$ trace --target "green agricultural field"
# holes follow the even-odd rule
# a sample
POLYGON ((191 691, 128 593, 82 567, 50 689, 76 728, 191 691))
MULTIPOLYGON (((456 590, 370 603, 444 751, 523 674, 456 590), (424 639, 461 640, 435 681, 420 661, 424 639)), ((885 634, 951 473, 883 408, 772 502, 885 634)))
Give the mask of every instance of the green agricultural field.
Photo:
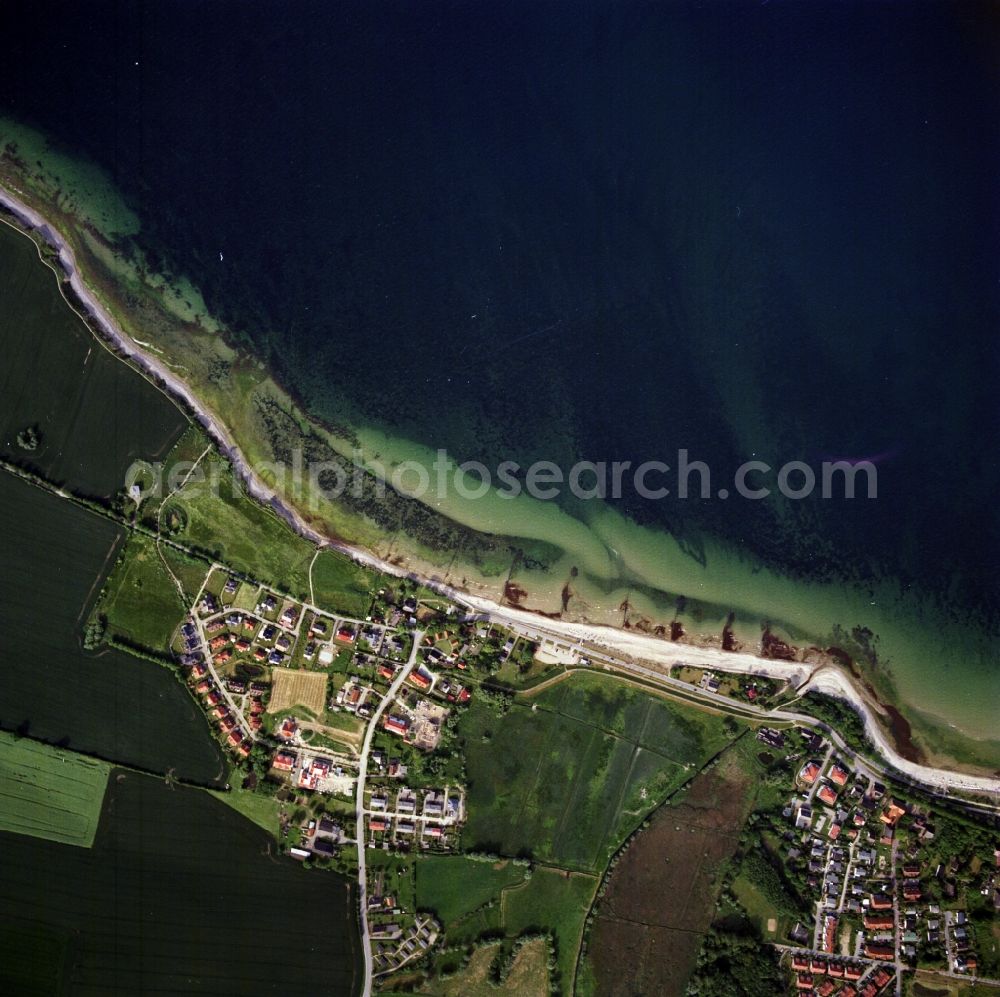
POLYGON ((166 651, 172 634, 181 621, 186 609, 175 583, 161 559, 154 540, 142 534, 133 534, 106 585, 104 596, 96 611, 107 616, 109 631, 124 637, 133 643, 155 651, 166 651))
POLYGON ((0 732, 0 830, 86 847, 93 844, 110 768, 108 764, 82 755, 58 749, 4 732, 0 732))
POLYGON ((81 646, 82 631, 100 587, 103 573, 114 562, 125 533, 111 522, 45 492, 10 474, 0 474, 0 504, 6 512, 0 523, 0 542, 4 569, 0 576, 0 600, 6 633, 20 636, 19 652, 0 659, 0 728, 104 758, 159 772, 173 771, 180 777, 207 784, 225 780, 222 752, 211 736, 203 711, 169 669, 111 649, 87 653, 81 646))
POLYGON ((469 820, 464 839, 470 847, 506 855, 529 855, 537 860, 585 871, 598 871, 626 836, 656 804, 686 780, 695 769, 729 741, 720 718, 654 696, 605 676, 575 673, 536 696, 516 701, 508 715, 498 718, 485 703, 474 701, 458 728, 465 742, 469 788, 469 820))
POLYGON ((60 930, 25 922, 22 918, 0 916, 0 988, 3 992, 21 997, 47 997, 65 993, 64 981, 71 945, 72 933, 70 929, 60 930))
POLYGON ((235 569, 294 595, 309 597, 309 566, 315 552, 314 546, 296 533, 272 511, 250 498, 240 483, 235 481, 227 463, 214 454, 202 461, 199 470, 204 472, 205 481, 196 476, 164 504, 164 515, 170 515, 172 509, 178 510, 178 519, 182 524, 176 540, 205 552, 235 569))
POLYGON ((374 593, 377 589, 380 576, 356 564, 344 556, 334 551, 324 550, 319 553, 312 567, 312 580, 314 601, 317 606, 328 611, 341 613, 358 618, 364 617, 370 605, 374 593))
POLYGON ((45 936, 38 939, 58 965, 60 938, 72 940, 59 986, 50 986, 55 968, 21 954, 12 965, 0 960, 0 992, 13 995, 32 993, 135 997, 139 994, 209 993, 216 997, 242 997, 249 994, 351 994, 358 989, 360 952, 352 883, 334 872, 309 872, 293 859, 278 855, 273 837, 202 790, 168 785, 163 780, 115 769, 111 775, 94 847, 86 849, 0 832, 0 907, 45 936), (308 926, 292 957, 277 957, 274 917, 264 916, 278 904, 286 911, 308 911, 308 926), (44 978, 32 982, 32 970, 44 978))
POLYGON ((186 417, 164 394, 103 347, 62 299, 54 273, 40 261, 32 240, 0 223, 0 352, 4 361, 0 368, 0 457, 28 465, 46 477, 87 495, 108 497, 124 486, 126 468, 137 458, 153 460, 167 452, 187 424, 186 417), (16 436, 28 426, 37 427, 41 443, 29 452, 18 446, 16 436))
POLYGON ((460 855, 424 856, 415 863, 417 908, 433 911, 451 935, 451 927, 492 900, 498 902, 501 889, 523 883, 526 869, 505 860, 497 863, 470 859, 460 855))

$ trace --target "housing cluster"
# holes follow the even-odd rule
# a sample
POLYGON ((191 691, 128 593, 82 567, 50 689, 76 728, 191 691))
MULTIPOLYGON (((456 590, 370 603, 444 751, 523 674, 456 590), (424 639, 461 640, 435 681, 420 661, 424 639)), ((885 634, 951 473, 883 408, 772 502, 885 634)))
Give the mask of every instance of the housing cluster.
POLYGON ((977 933, 990 937, 995 916, 1000 910, 1000 841, 961 813, 935 807, 929 799, 897 784, 886 786, 860 757, 849 762, 836 747, 814 731, 804 728, 781 730, 762 726, 755 735, 770 756, 783 755, 794 790, 782 807, 774 830, 780 833, 768 851, 782 885, 812 914, 793 923, 779 947, 784 953, 794 992, 823 996, 872 997, 883 992, 902 993, 903 979, 915 971, 975 979, 982 971, 976 953, 977 933))

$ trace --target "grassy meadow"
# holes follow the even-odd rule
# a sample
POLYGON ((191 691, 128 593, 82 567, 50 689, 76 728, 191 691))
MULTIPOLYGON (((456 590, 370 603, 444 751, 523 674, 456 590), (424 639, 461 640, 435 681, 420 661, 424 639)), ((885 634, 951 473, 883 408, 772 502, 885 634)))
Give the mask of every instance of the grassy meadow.
POLYGON ((463 841, 470 847, 505 855, 524 855, 540 861, 582 871, 601 870, 620 843, 653 807, 730 740, 720 718, 654 696, 605 676, 574 674, 532 697, 517 700, 506 717, 498 718, 487 705, 474 700, 459 729, 466 746, 470 817, 463 841))
MULTIPOLYGON (((557 952, 557 973, 563 993, 571 993, 576 957, 584 921, 598 883, 597 875, 575 873, 544 866, 528 869, 505 860, 494 863, 473 859, 460 855, 422 857, 414 863, 416 907, 433 911, 445 929, 445 945, 475 945, 483 936, 500 940, 506 950, 521 934, 543 932, 554 936, 557 952)), ((440 953, 434 960, 434 970, 445 971, 454 963, 454 955, 440 953)))
POLYGON ((95 835, 110 768, 107 763, 49 746, 0 731, 0 830, 85 847, 91 847, 95 835))
POLYGON ((417 907, 421 909, 433 911, 444 925, 454 925, 498 898, 501 891, 509 887, 519 885, 525 881, 525 868, 504 860, 495 863, 470 859, 454 855, 424 856, 415 865, 417 907))
POLYGON ((115 569, 109 578, 98 611, 107 617, 109 631, 124 637, 133 643, 161 653, 168 648, 171 636, 185 614, 186 606, 157 549, 156 540, 141 534, 132 534, 115 569))
POLYGON ((205 459, 199 467, 207 479, 203 481, 193 476, 187 484, 167 500, 163 508, 163 517, 176 516, 179 526, 175 536, 180 543, 200 550, 243 573, 296 595, 309 598, 309 566, 315 551, 314 546, 296 533, 272 511, 251 499, 233 475, 226 461, 214 454, 205 459))
POLYGON ((315 604, 321 608, 363 619, 371 604, 372 598, 379 585, 380 576, 356 564, 335 551, 324 550, 319 553, 312 567, 312 584, 315 604))

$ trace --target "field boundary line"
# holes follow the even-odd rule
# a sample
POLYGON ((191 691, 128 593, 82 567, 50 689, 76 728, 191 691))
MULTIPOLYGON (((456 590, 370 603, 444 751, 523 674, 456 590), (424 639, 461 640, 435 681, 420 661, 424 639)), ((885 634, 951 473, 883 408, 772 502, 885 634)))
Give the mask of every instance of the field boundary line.
POLYGON ((81 605, 80 611, 76 619, 76 626, 80 625, 85 617, 89 617, 96 607, 96 601, 92 597, 98 585, 102 586, 110 576, 110 571, 106 570, 109 561, 116 551, 119 544, 127 534, 119 532, 115 537, 81 605))
POLYGON ((537 784, 545 755, 554 733, 554 724, 553 728, 549 730, 547 735, 539 752, 538 758, 535 771, 532 777, 530 785, 522 801, 522 803, 518 811, 515 823, 520 823, 529 800, 537 784))
POLYGON ((557 824, 553 839, 561 837, 563 832, 563 828, 571 810, 574 809, 573 803, 586 762, 598 736, 598 730, 592 730, 586 747, 578 757, 578 763, 566 798, 566 802, 557 824))
POLYGON ((617 740, 631 744, 636 747, 640 747, 660 757, 673 764, 683 767, 683 764, 660 749, 642 744, 627 733, 620 732, 608 727, 572 715, 554 707, 548 707, 538 704, 534 704, 538 709, 582 725, 591 727, 617 740))

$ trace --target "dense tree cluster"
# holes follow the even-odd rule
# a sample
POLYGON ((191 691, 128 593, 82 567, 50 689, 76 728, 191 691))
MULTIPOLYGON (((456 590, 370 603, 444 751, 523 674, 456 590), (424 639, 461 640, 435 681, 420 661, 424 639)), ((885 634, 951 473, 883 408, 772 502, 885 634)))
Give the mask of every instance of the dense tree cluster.
POLYGON ((713 926, 705 937, 696 969, 688 985, 687 992, 692 997, 770 997, 785 991, 785 981, 779 966, 776 951, 750 933, 736 933, 720 930, 713 926))

